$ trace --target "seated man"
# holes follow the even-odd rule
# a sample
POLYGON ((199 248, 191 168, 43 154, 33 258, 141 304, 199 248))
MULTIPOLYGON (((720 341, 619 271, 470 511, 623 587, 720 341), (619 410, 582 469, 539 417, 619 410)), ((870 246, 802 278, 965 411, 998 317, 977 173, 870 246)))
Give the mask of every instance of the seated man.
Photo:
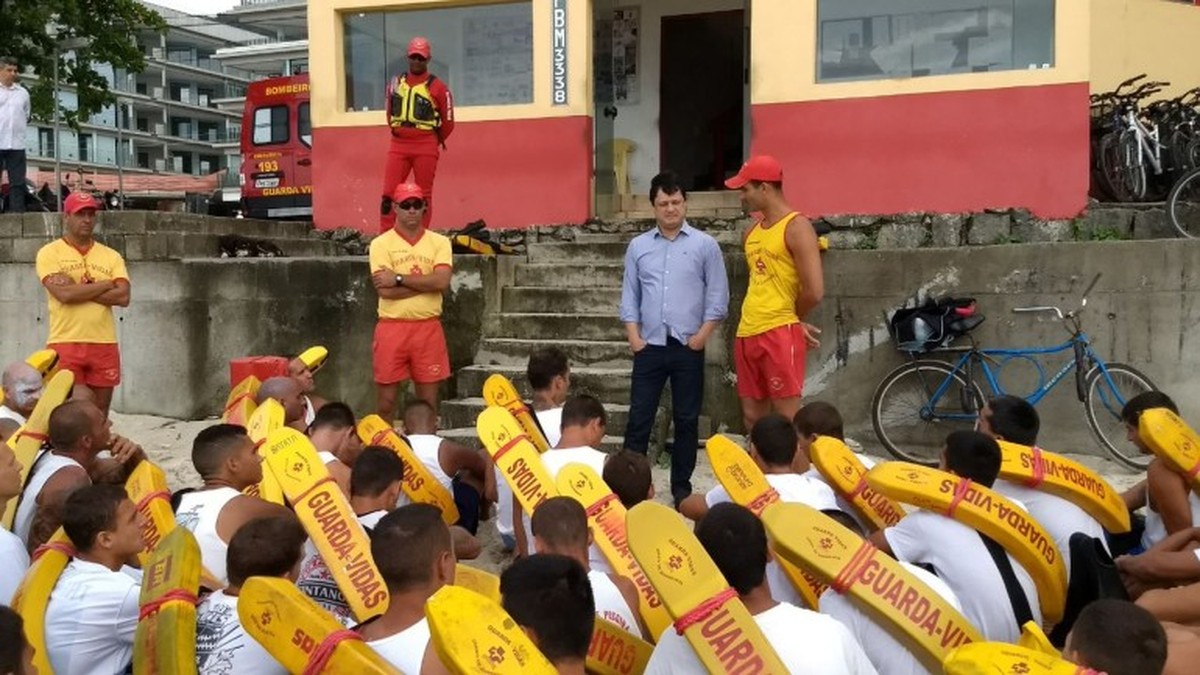
MULTIPOLYGON (((553 481, 564 465, 577 462, 588 465, 598 474, 602 474, 608 455, 596 449, 602 444, 607 424, 607 415, 601 403, 593 396, 581 395, 569 399, 563 408, 561 422, 561 436, 557 445, 541 455, 542 462, 553 481)), ((514 496, 514 521, 520 526, 517 535, 517 550, 520 555, 532 554, 532 533, 529 521, 529 514, 524 513, 514 496)), ((611 568, 597 548, 592 545, 589 557, 592 569, 611 573, 611 568)))
MULTIPOLYGON (((804 673, 873 675, 876 671, 847 628, 833 618, 773 599, 766 583, 766 567, 771 555, 764 526, 748 509, 732 503, 714 505, 696 527, 696 536, 725 579, 736 592, 766 639, 790 673, 804 673)), ((687 675, 706 672, 685 637, 674 630, 667 630, 661 637, 645 670, 646 675, 687 675)))
MULTIPOLYGON (((843 418, 837 408, 831 404, 820 401, 812 401, 804 404, 794 416, 792 421, 797 434, 798 443, 796 455, 793 461, 793 471, 820 481, 829 486, 829 483, 816 467, 811 464, 809 450, 818 436, 826 436, 845 442, 843 418)), ((859 530, 868 531, 873 529, 871 523, 861 518, 848 500, 835 493, 838 509, 847 513, 856 521, 859 530)), ((875 465, 875 459, 861 453, 854 454, 867 470, 875 465)))
POLYGON ((201 489, 181 495, 176 514, 176 523, 192 532, 199 544, 204 568, 223 586, 229 583, 226 568, 228 543, 244 524, 255 518, 268 517, 294 518, 292 512, 286 508, 243 493, 245 489, 262 481, 263 462, 243 426, 216 424, 201 431, 194 440, 191 461, 204 483, 201 489))
POLYGON ((453 583, 456 563, 449 529, 442 519, 440 510, 433 506, 424 504, 412 504, 396 509, 382 518, 371 533, 371 553, 387 586, 390 598, 387 612, 359 626, 357 631, 371 648, 400 671, 412 675, 428 675, 448 672, 435 652, 429 627, 424 614, 425 603, 440 587, 453 583))
MULTIPOLYGON (((1082 533, 1099 541, 1107 553, 1106 534, 1100 523, 1074 503, 1044 491, 997 478, 993 490, 1024 505, 1029 512, 1050 534, 1062 555, 1069 579, 1072 571, 1070 539, 1075 533, 1082 533)), ((1000 396, 989 401, 979 413, 978 430, 993 438, 1027 446, 1036 446, 1040 425, 1039 415, 1031 403, 1017 396, 1000 396)))
POLYGON ((332 476, 347 497, 350 495, 350 482, 351 470, 364 446, 356 433, 356 422, 353 411, 345 403, 333 402, 323 406, 306 429, 313 445, 332 476))
POLYGON ((12 530, 25 542, 28 551, 32 552, 51 537, 61 524, 61 510, 66 496, 79 487, 97 482, 123 484, 129 473, 145 456, 141 448, 127 439, 112 433, 110 421, 95 404, 84 400, 70 400, 55 408, 49 417, 48 434, 52 449, 39 454, 33 465, 18 504, 12 530))
MULTIPOLYGON (((830 587, 819 598, 819 611, 837 620, 848 628, 880 675, 931 675, 922 663, 905 644, 896 638, 893 632, 849 598, 830 587)), ((903 568, 924 583, 951 606, 961 612, 961 606, 957 598, 947 585, 934 574, 910 563, 899 562, 903 568)), ((860 536, 864 534, 857 521, 848 514, 841 511, 826 511, 825 514, 860 536)))
POLYGON ((560 555, 542 554, 519 559, 502 573, 500 584, 502 606, 515 622, 523 628, 541 652, 561 675, 584 675, 586 658, 591 642, 596 610, 586 571, 576 559, 560 555))
MULTIPOLYGON (((571 497, 560 496, 549 499, 538 507, 532 518, 535 553, 563 555, 574 559, 589 570, 588 549, 592 542, 592 535, 589 529, 587 514, 581 505, 571 497)), ((638 618, 638 592, 632 581, 619 575, 588 570, 587 576, 592 589, 596 614, 639 638, 646 634, 638 618)))
MULTIPOLYGON (((749 454, 784 502, 804 504, 818 510, 837 509, 837 504, 833 491, 827 484, 813 477, 794 473, 793 462, 797 447, 797 435, 791 422, 781 415, 772 413, 760 418, 751 431, 749 454)), ((690 495, 679 504, 680 513, 694 521, 700 522, 712 506, 731 501, 729 494, 724 487, 717 485, 704 496, 690 495)), ((767 575, 771 595, 776 600, 801 606, 802 601, 791 583, 777 563, 773 560, 768 564, 767 575)))
POLYGON ((295 423, 294 428, 303 431, 312 424, 321 408, 327 404, 326 400, 315 393, 315 382, 313 370, 298 356, 290 359, 288 366, 288 375, 299 382, 301 389, 301 398, 304 412, 302 418, 295 423))
MULTIPOLYGON (((399 456, 390 449, 378 446, 368 446, 359 456, 351 475, 350 502, 359 523, 369 533, 388 512, 394 508, 402 492, 402 484, 405 467, 399 456)), ((311 541, 306 541, 297 583, 298 588, 341 621, 349 626, 354 622, 350 607, 328 567, 311 541)))
POLYGON ((460 515, 458 525, 474 536, 477 532, 482 501, 493 502, 497 499, 494 473, 487 455, 437 435, 437 414, 428 402, 418 398, 408 403, 403 412, 403 423, 406 439, 417 457, 439 483, 453 496, 460 515))
MULTIPOLYGON (((971 528, 942 514, 923 510, 908 513, 897 525, 874 532, 869 538, 872 544, 901 561, 932 566, 960 600, 964 615, 989 641, 1016 642, 1020 635, 1020 626, 1030 618, 1040 624, 1042 620, 1036 587, 1028 572, 994 541, 971 528), (1023 593, 1016 600, 1022 607, 1015 607, 1007 592, 1005 580, 1008 569, 1023 593)), ((941 469, 989 488, 995 482, 1001 463, 1001 452, 995 440, 976 431, 957 431, 948 435, 941 457, 941 469)))
POLYGON ((144 519, 121 486, 99 484, 80 487, 67 497, 63 510, 62 526, 76 549, 76 554, 64 570, 51 594, 45 616, 45 637, 49 660, 56 675, 90 675, 96 673, 122 673, 131 665, 135 632, 139 618, 139 584, 121 570, 126 563, 133 561, 145 545, 143 534, 144 519))
POLYGON ((25 423, 39 400, 43 389, 43 377, 37 369, 22 360, 10 364, 4 371, 0 381, 4 394, 4 401, 0 409, 0 419, 10 419, 21 425, 25 423))
MULTIPOLYGON (((1159 675, 1163 670, 1169 652, 1167 636, 1158 621, 1146 611, 1127 601, 1103 599, 1091 604, 1081 612, 1066 640, 1063 656, 1073 663, 1107 675, 1159 675)), ((1193 660, 1186 670, 1178 672, 1194 673, 1196 665, 1193 660)))
POLYGON ((304 415, 304 407, 300 383, 295 378, 284 376, 270 377, 262 383, 255 398, 256 405, 260 405, 268 399, 275 399, 281 404, 285 412, 284 425, 296 428, 297 423, 302 422, 304 415))
MULTIPOLYGON (((14 534, 0 527, 0 606, 7 606, 29 567, 30 558, 23 542, 14 534)), ((20 495, 22 482, 20 472, 22 468, 12 449, 4 444, 0 444, 0 512, 4 511, 9 501, 20 495)))
MULTIPOLYGON (((1170 535, 1200 525, 1200 498, 1190 487, 1189 477, 1175 470, 1163 460, 1156 457, 1150 462, 1147 471, 1145 525, 1140 548, 1130 553, 1138 553, 1150 549, 1170 535)), ((1152 391, 1142 393, 1130 399, 1122 410, 1122 420, 1126 424, 1128 438, 1145 454, 1153 454, 1146 442, 1139 437, 1138 426, 1142 412, 1154 408, 1165 408, 1178 414, 1177 405, 1163 392, 1152 391)))
MULTIPOLYGON (((526 375, 532 392, 531 408, 538 424, 551 447, 555 447, 560 440, 562 411, 570 385, 570 370, 568 358, 562 351, 554 347, 538 349, 530 355, 527 365, 526 375)), ((512 551, 516 544, 513 522, 514 503, 511 489, 497 468, 493 468, 497 497, 497 512, 496 527, 505 551, 512 551)))
POLYGON ((229 675, 233 673, 254 673, 258 675, 287 675, 288 671, 245 631, 237 612, 238 598, 242 585, 252 576, 279 577, 295 581, 303 545, 308 536, 296 518, 276 518, 253 519, 238 530, 230 542, 227 556, 228 586, 207 596, 197 608, 196 649, 198 671, 199 675, 229 675))
POLYGON ((627 449, 623 449, 611 455, 605 464, 602 478, 626 509, 630 509, 643 501, 653 499, 655 494, 651 465, 647 455, 627 449))

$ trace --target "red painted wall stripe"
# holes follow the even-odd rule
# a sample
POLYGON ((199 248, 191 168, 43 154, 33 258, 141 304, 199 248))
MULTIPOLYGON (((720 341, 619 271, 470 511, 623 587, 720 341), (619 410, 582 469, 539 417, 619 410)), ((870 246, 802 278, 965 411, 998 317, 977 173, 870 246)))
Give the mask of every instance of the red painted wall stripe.
MULTIPOLYGON (((459 122, 439 161, 434 193, 434 229, 456 229, 482 217, 493 228, 525 227, 534 224, 581 223, 589 216, 591 203, 592 133, 590 117, 575 117, 509 121, 459 122)), ((314 217, 318 228, 352 227, 372 234, 378 231, 382 176, 390 135, 382 124, 370 127, 328 127, 314 129, 313 159, 314 217)))
POLYGON ((785 186, 792 205, 809 215, 902 213, 914 211, 967 212, 993 208, 1024 207, 1045 218, 1071 218, 1081 212, 1087 204, 1089 151, 1088 84, 1071 84, 811 102, 758 105, 752 106, 753 152, 776 155, 785 168, 785 186))

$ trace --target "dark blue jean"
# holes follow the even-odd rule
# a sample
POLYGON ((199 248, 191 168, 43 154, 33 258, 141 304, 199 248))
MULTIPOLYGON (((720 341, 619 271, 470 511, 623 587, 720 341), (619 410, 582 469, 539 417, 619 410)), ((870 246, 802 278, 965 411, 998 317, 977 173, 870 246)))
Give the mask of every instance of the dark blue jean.
POLYGON ((703 396, 704 372, 704 354, 670 338, 665 346, 648 345, 634 356, 628 421, 623 446, 637 452, 646 454, 663 388, 669 379, 671 384, 674 431, 674 440, 671 456, 671 491, 676 500, 691 493, 692 488, 690 480, 695 467, 698 444, 698 424, 703 396))
POLYGON ((23 213, 26 208, 25 200, 26 190, 26 152, 23 148, 19 150, 0 150, 0 169, 5 171, 9 186, 9 199, 8 212, 13 213, 23 213))

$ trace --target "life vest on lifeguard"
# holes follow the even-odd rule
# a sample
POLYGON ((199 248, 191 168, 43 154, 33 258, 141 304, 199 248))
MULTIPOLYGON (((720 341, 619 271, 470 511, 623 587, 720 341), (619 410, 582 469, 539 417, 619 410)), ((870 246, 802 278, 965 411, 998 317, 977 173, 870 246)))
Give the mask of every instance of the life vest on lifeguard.
POLYGON ((431 74, 426 81, 413 85, 408 84, 405 74, 394 77, 390 87, 390 109, 389 126, 394 130, 401 127, 412 128, 424 131, 435 131, 441 127, 442 120, 430 88, 437 78, 431 74))

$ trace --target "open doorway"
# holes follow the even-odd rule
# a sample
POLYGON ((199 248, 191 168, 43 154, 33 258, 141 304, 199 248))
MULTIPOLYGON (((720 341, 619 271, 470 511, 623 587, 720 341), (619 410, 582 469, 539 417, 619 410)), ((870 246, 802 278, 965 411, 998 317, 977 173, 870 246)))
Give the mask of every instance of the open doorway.
POLYGON ((661 168, 674 170, 694 191, 723 189, 723 179, 736 172, 743 160, 746 69, 745 70, 746 38, 743 9, 694 14, 663 16, 661 26, 661 60, 659 129, 661 168))

